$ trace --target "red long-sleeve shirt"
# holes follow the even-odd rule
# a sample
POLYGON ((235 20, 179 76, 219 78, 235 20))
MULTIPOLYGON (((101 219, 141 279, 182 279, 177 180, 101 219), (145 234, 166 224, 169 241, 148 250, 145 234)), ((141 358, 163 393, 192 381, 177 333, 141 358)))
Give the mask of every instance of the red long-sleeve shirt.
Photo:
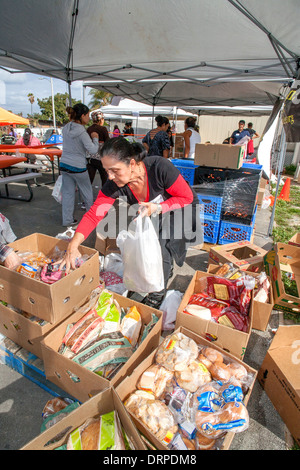
POLYGON ((107 182, 99 193, 92 207, 83 217, 76 231, 82 234, 85 239, 95 229, 98 224, 105 216, 118 197, 122 196, 126 196, 129 205, 137 204, 141 202, 150 202, 158 196, 162 196, 163 200, 161 204, 163 213, 184 207, 195 202, 195 194, 182 176, 177 168, 169 161, 161 157, 147 157, 143 160, 146 170, 148 183, 147 192, 147 197, 145 201, 139 201, 128 185, 120 188, 112 181, 107 182))

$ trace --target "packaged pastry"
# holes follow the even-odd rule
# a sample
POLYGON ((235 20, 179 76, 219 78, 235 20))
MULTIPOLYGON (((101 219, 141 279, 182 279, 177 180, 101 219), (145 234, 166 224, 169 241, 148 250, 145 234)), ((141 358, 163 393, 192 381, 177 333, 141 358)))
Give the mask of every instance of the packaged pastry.
POLYGON ((201 433, 197 432, 195 438, 196 449, 199 450, 210 450, 216 446, 216 440, 214 439, 203 436, 201 433))
POLYGON ((125 446, 118 416, 116 412, 112 411, 97 418, 90 418, 81 426, 70 433, 67 443, 67 450, 125 450, 125 446))
POLYGON ((171 335, 165 338, 165 339, 158 348, 155 359, 157 364, 163 365, 167 369, 173 371, 181 371, 185 370, 190 363, 197 358, 198 354, 198 347, 195 341, 180 332, 171 335))
POLYGON ((161 441, 166 445, 170 444, 178 430, 177 424, 173 415, 167 406, 163 402, 156 399, 149 398, 144 398, 139 401, 139 406, 136 405, 130 398, 125 403, 126 408, 131 412, 161 441))
POLYGON ((175 372, 175 377, 177 382, 179 386, 188 391, 193 393, 201 386, 211 381, 211 374, 203 363, 197 361, 193 361, 183 370, 175 372))
POLYGON ((217 349, 209 347, 203 347, 200 352, 201 352, 201 354, 205 356, 211 363, 216 362, 223 362, 224 357, 222 353, 220 353, 217 349))
POLYGON ((121 331, 123 335, 127 338, 133 347, 136 345, 140 334, 142 323, 140 314, 135 305, 129 309, 128 313, 124 316, 121 322, 121 331))
POLYGON ((173 372, 166 369, 164 367, 157 364, 154 364, 144 371, 139 380, 136 387, 140 390, 149 391, 153 393, 156 398, 160 398, 165 392, 168 385, 171 381, 173 377, 173 372))

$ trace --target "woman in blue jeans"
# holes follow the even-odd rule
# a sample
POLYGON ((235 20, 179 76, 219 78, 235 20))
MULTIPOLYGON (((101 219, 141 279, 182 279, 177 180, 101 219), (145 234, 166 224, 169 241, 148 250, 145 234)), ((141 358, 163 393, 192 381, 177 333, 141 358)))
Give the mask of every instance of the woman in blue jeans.
POLYGON ((73 217, 74 209, 76 186, 79 190, 87 212, 93 203, 93 191, 87 169, 87 160, 86 158, 87 152, 93 154, 97 153, 99 148, 98 133, 93 132, 90 137, 85 128, 90 119, 89 112, 89 108, 82 103, 78 103, 72 107, 67 108, 70 121, 64 127, 62 131, 63 137, 63 149, 60 164, 60 169, 62 176, 62 226, 73 226, 77 224, 73 217))

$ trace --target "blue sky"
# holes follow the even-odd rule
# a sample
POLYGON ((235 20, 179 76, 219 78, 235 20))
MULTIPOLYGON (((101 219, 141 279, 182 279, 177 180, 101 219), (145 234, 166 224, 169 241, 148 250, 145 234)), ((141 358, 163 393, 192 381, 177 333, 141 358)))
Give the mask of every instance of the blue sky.
MULTIPOLYGON (((51 97, 51 84, 50 79, 43 76, 27 73, 23 73, 11 74, 3 70, 0 70, 0 107, 10 110, 16 114, 22 112, 24 117, 27 117, 27 113, 31 113, 31 106, 28 97, 28 93, 33 93, 35 100, 32 107, 32 112, 35 113, 41 112, 37 102, 37 98, 41 99, 51 97)), ((72 98, 82 101, 83 97, 82 82, 73 82, 71 88, 72 98)), ((53 79, 53 89, 54 95, 57 93, 64 93, 68 92, 68 87, 66 83, 57 79, 53 79)), ((85 102, 86 100, 87 105, 89 101, 88 90, 87 88, 85 102)))

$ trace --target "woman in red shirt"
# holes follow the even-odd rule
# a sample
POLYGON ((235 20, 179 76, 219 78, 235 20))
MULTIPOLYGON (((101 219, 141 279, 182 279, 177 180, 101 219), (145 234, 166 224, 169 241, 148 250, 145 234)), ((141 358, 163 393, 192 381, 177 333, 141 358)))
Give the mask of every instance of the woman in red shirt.
MULTIPOLYGON (((80 257, 79 246, 96 227, 105 216, 116 200, 120 198, 125 199, 129 206, 136 206, 137 211, 144 216, 159 215, 159 226, 158 235, 162 251, 165 287, 172 271, 173 259, 181 267, 184 262, 188 246, 203 243, 203 231, 200 220, 199 202, 196 194, 182 176, 179 171, 169 160, 156 156, 148 156, 140 143, 131 143, 121 137, 108 140, 101 149, 101 161, 108 175, 108 180, 102 188, 90 210, 84 215, 68 248, 62 266, 66 265, 66 272, 75 267, 75 258, 80 257)), ((165 290, 161 292, 147 295, 145 303, 154 307, 158 308, 164 297, 165 290)))

